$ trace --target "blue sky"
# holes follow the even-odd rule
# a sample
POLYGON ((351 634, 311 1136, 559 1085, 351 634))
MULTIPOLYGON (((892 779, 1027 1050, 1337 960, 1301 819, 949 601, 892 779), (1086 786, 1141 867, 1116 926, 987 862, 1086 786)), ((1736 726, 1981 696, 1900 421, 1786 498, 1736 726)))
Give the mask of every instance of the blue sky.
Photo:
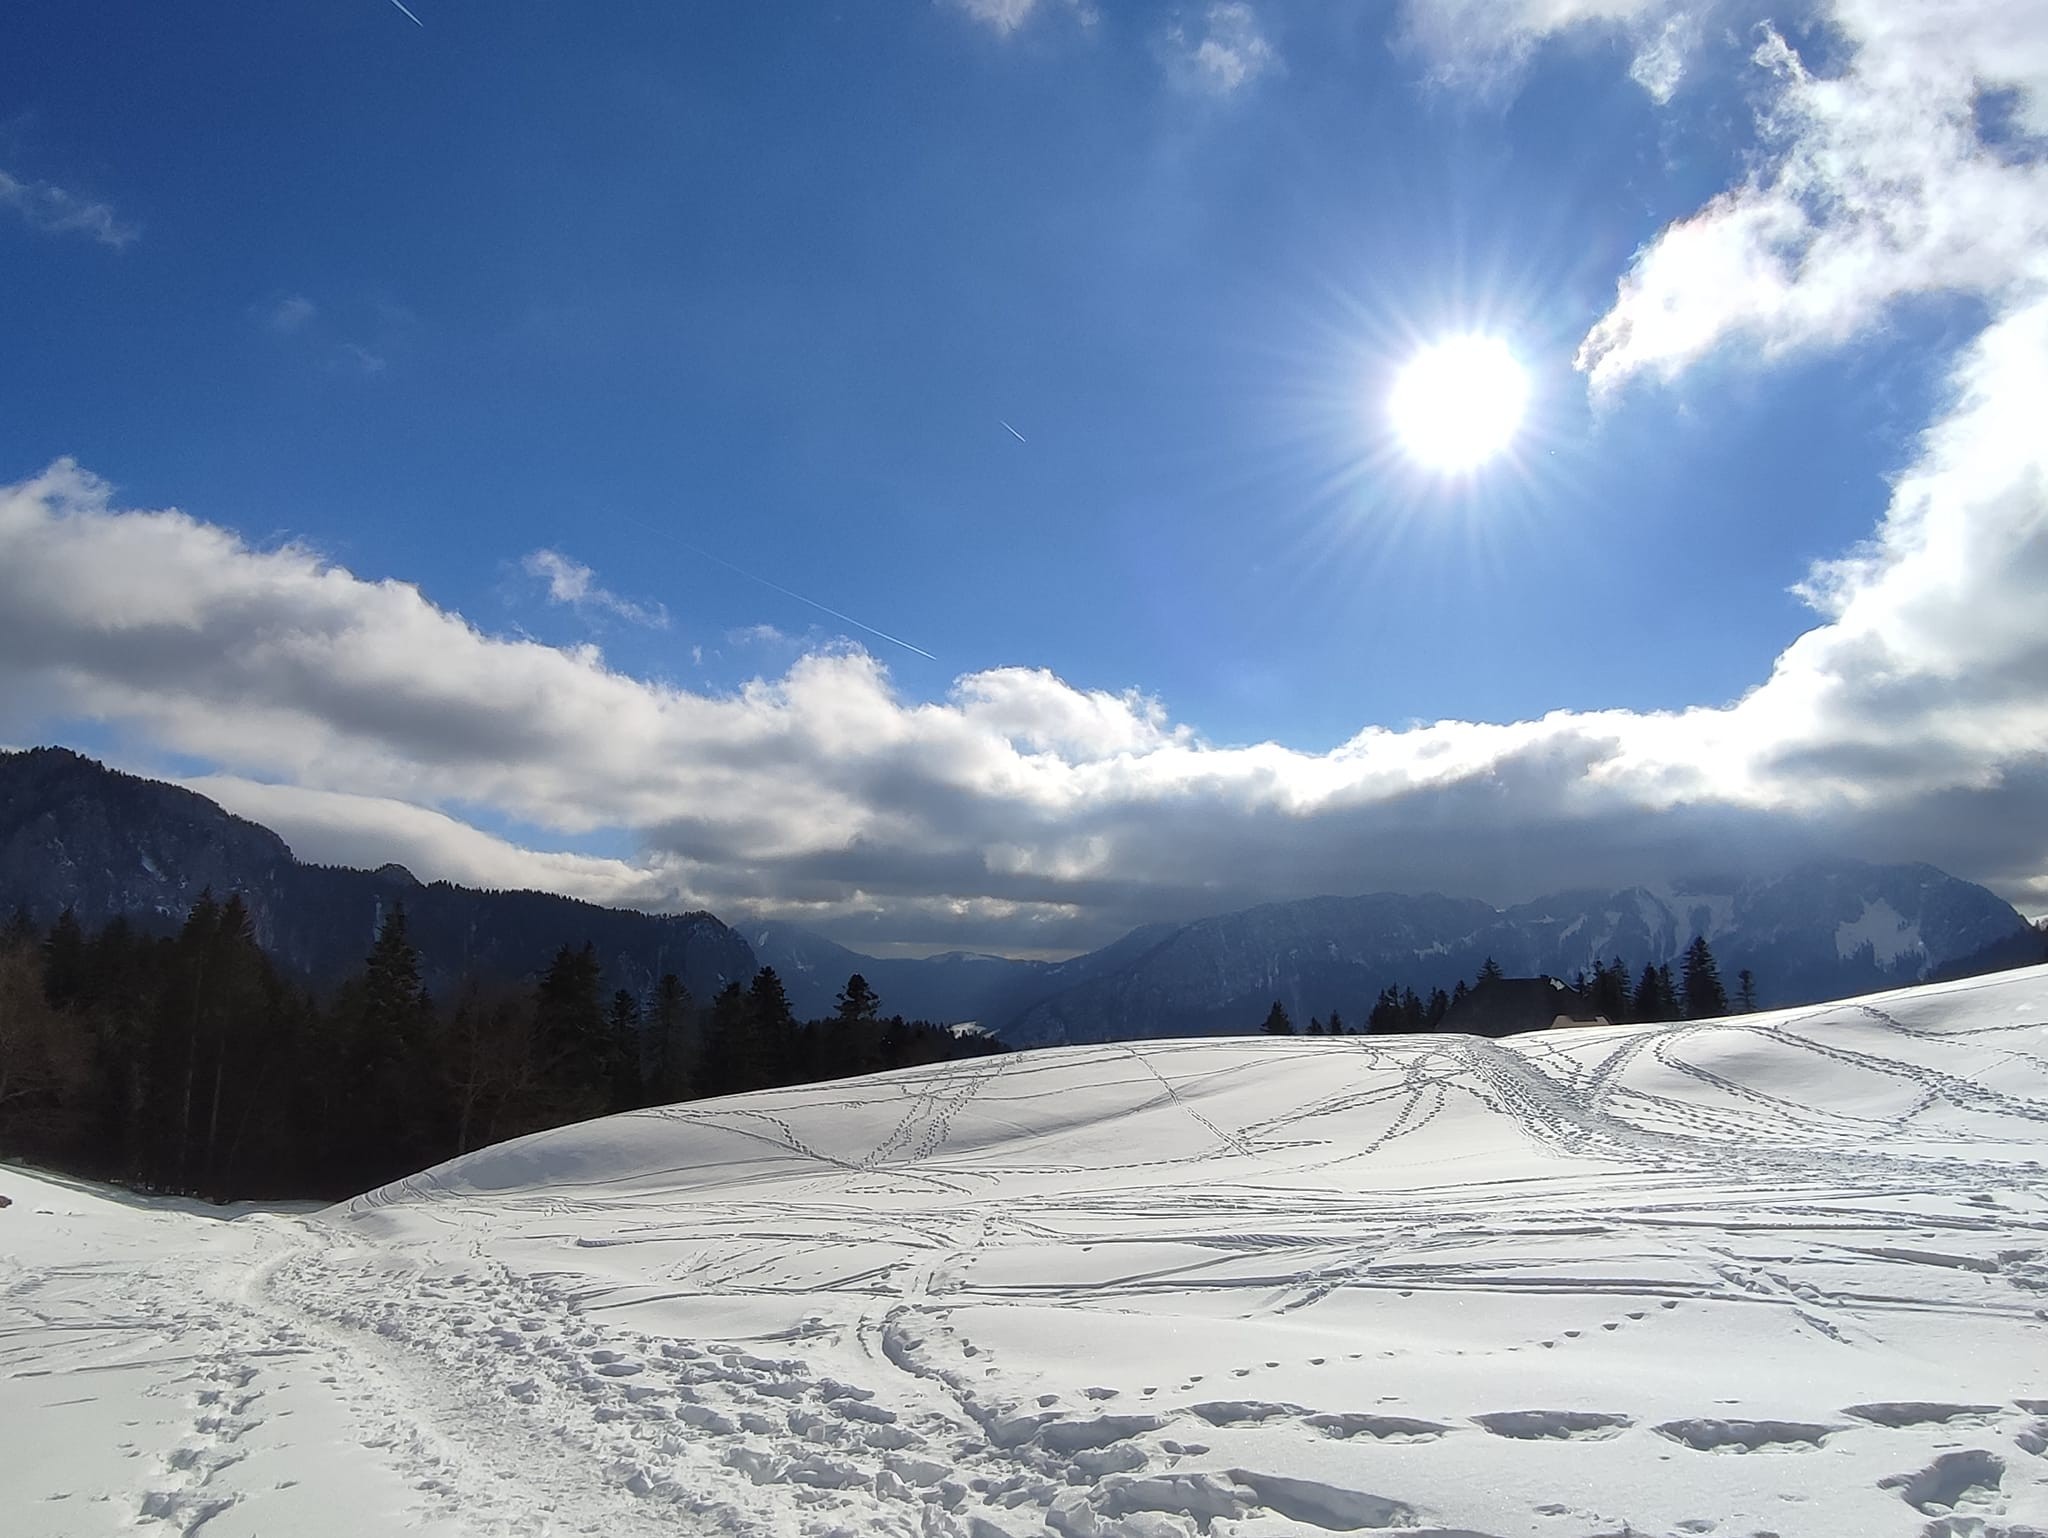
MULTIPOLYGON (((328 0, 308 6, 17 6, 0 66, 0 476, 44 514, 19 534, 50 558, 63 520, 126 550, 167 507, 225 539, 208 571, 304 569, 414 585, 432 624, 467 622, 497 669, 543 650, 635 685, 663 724, 624 745, 520 742, 534 687, 504 680, 503 723, 459 745, 341 701, 353 672, 287 603, 238 640, 232 603, 178 615, 218 678, 178 687, 55 639, 0 686, 0 729, 195 777, 313 851, 640 900, 789 913, 870 943, 1062 950, 1149 915, 1304 891, 1429 885, 1499 897, 1714 853, 1728 839, 1944 860, 2020 896, 2041 890, 2044 849, 1991 856, 1982 805, 1921 829, 1930 798, 2008 794, 2048 747, 2022 700, 1986 722, 1914 724, 1895 700, 1841 723, 1809 693, 1770 714, 1780 764, 1925 738, 1942 769, 1718 774, 1731 708, 1780 675, 1798 637, 1843 621, 1792 590, 1866 539, 1914 571, 1893 482, 1937 469, 1922 435, 1955 417, 1960 374, 2038 282, 2035 33, 1988 6, 1948 21, 1924 91, 1886 106, 1889 61, 1927 43, 1920 8, 1502 4, 1083 6, 1050 0, 790 8, 524 5, 328 0), (1493 754, 1543 755, 1529 733, 1470 745, 1561 711, 1619 742, 1565 802, 1535 797, 1544 828, 1592 817, 1619 780, 1627 814, 1660 820, 1583 863, 1554 832, 1507 861, 1392 844, 1361 806, 1517 783, 1493 754), (1416 466, 1390 437, 1383 403, 1397 369, 1431 340, 1473 329, 1502 337, 1528 368, 1533 405, 1509 453, 1464 477, 1416 466), (1270 817, 1286 825, 1257 877, 1150 871, 1152 839, 1225 781, 1220 872, 1270 817), (925 768, 819 769, 852 700, 879 741, 978 723, 996 755, 904 746, 925 768), (2012 214, 2010 237, 1948 238, 1969 194, 2012 214), (249 666, 322 649, 320 688, 249 666), (1369 728, 1388 729, 1394 768, 1341 756, 1369 728), (1992 145, 1971 116, 1988 91, 2011 106, 1992 145), (1924 240, 1877 202, 1904 179, 1924 240), (1914 134, 1952 163, 1883 165, 1914 134), (874 628, 852 626, 738 573, 744 570, 874 628), (1078 709, 1108 733, 1043 725, 1078 709), (1342 859, 1288 861, 1297 838, 1342 859), (78 485, 33 481, 63 459, 78 485)), ((1956 516, 1970 551, 2032 549, 2040 528, 1956 516)), ((1892 566, 1856 578, 1864 614, 1919 614, 1892 566)), ((1878 624, 1893 656, 1951 677, 1941 642, 1878 624)))

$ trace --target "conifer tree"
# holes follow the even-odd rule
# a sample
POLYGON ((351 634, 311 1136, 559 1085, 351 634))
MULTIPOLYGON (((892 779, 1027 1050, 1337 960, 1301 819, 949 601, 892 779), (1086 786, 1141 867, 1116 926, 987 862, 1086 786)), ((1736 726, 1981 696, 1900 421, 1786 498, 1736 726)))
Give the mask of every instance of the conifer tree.
POLYGON ((648 1086, 654 1103, 666 1104, 688 1098, 695 1092, 698 1050, 691 997, 675 973, 665 973, 656 986, 645 1033, 648 1086))
POLYGON ((447 1103, 442 1094, 443 1077, 433 1056, 435 1034, 430 1004, 402 902, 384 912, 361 972, 346 984, 335 1001, 326 1032, 330 1072, 337 1077, 322 1094, 334 1158, 364 1184, 410 1172, 441 1147, 437 1115, 447 1103))
POLYGON ((612 996, 607 1016, 607 1033, 612 1066, 611 1105, 614 1110, 633 1108, 641 1104, 641 1010, 638 1002, 628 990, 618 989, 612 996))
POLYGON ((567 1121, 600 1113, 608 1101, 614 1077, 614 1045, 600 996, 601 969, 593 946, 588 941, 579 949, 564 943, 534 989, 534 1029, 538 1067, 544 1079, 564 1096, 563 1117, 567 1121))
POLYGON ((52 1007, 62 1009, 78 1001, 86 990, 88 977, 86 940, 73 908, 67 907, 60 913, 43 945, 43 983, 46 1000, 52 1007))
POLYGON ((1426 1024, 1426 1010, 1422 1000, 1411 987, 1404 988, 1400 996, 1400 1010, 1401 1028, 1405 1033, 1414 1034, 1422 1032, 1426 1024))
POLYGON ((1746 968, 1739 971, 1737 1000, 1740 1013, 1754 1013, 1757 1008, 1757 997, 1753 973, 1746 968))
POLYGON ((754 1037, 753 1071, 748 1088, 771 1087, 789 1082, 796 1049, 796 1022, 783 984, 773 967, 762 967, 747 990, 754 1037))
POLYGON ((1632 1020, 1648 1023, 1664 1022, 1675 1019, 1678 1013, 1668 968, 1646 963, 1643 969, 1631 1001, 1630 1016, 1632 1020))
POLYGON ((1275 999, 1261 1028, 1263 1034, 1279 1036, 1290 1036, 1295 1034, 1291 1020, 1283 1004, 1275 999))
POLYGON ((1490 954, 1484 961, 1478 973, 1478 981, 1483 982, 1499 980, 1504 976, 1503 970, 1490 954))
POLYGON ((1326 1033, 1333 1036, 1338 1036, 1346 1034, 1341 1015, 1338 1011, 1333 1010, 1326 1024, 1326 1033))
POLYGON ((1630 1017, 1629 976, 1626 964, 1617 955, 1610 963, 1595 959, 1593 974, 1589 982, 1588 999, 1594 1010, 1611 1023, 1620 1023, 1630 1017))
POLYGON ((555 1111, 536 1071, 533 1034, 533 1007, 530 995, 511 986, 469 977, 457 989, 440 1038, 443 1077, 448 1106, 444 1145, 457 1154, 552 1124, 555 1111))
POLYGON ((743 1082, 749 1069, 750 1041, 750 1018, 746 993, 739 983, 735 981, 726 984, 712 1000, 704 1037, 701 1072, 701 1092, 708 1096, 719 1096, 736 1092, 746 1086, 743 1082))
POLYGON ((72 1140, 87 1131, 90 1123, 80 1112, 91 1068, 82 1038, 68 1018, 45 998, 44 955, 31 924, 25 932, 12 925, 0 933, 0 1154, 42 1156, 71 1152, 72 1140))
POLYGON ((217 1188, 230 1139, 240 1123, 257 1065, 271 1043, 266 1007, 270 1002, 268 963, 255 944, 249 914, 239 893, 217 903, 209 891, 202 893, 174 946, 173 985, 164 995, 159 1032, 160 1086, 174 1089, 175 1100, 163 1106, 172 1136, 172 1155, 166 1165, 171 1182, 180 1190, 217 1188))
POLYGON ((1368 1017, 1368 1030, 1374 1034, 1398 1033, 1404 1029, 1399 992, 1391 985, 1380 992, 1368 1017))
POLYGON ((1682 967, 1682 996, 1685 1017, 1689 1019, 1717 1018, 1729 1013, 1727 997, 1710 947, 1704 936, 1696 936, 1684 956, 1682 967))
POLYGON ((861 973, 853 973, 836 999, 835 1018, 843 1024, 875 1021, 879 1015, 880 1000, 861 973))

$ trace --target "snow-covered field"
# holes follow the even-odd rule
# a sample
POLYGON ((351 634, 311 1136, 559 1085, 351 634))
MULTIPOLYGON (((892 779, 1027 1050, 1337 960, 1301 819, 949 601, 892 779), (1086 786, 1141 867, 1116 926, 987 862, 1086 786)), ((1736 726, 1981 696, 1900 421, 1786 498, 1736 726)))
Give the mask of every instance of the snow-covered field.
POLYGON ((1731 1022, 1559 1032, 1519 1039, 1221 1039, 1055 1050, 611 1118, 487 1150, 324 1213, 214 1215, 1 1169, 0 1531, 21 1537, 161 1530, 220 1538, 377 1534, 1282 1535, 1375 1529, 1443 1535, 2023 1535, 2048 1524, 2048 973, 2048 969, 1731 1022))

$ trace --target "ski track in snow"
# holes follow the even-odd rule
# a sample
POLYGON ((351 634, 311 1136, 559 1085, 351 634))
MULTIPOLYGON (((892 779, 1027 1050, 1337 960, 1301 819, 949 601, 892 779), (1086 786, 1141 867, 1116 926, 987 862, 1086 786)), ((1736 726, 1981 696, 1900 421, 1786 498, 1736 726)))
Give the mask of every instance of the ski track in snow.
POLYGON ((883 1535, 887 1538, 1257 1538, 1362 1531, 1454 1538, 1813 1534, 2042 1538, 2048 1517, 2048 968, 1742 1020, 1475 1038, 1209 1039, 1061 1049, 643 1112, 500 1145, 318 1214, 249 1213, 230 1221, 1 1169, 0 1423, 34 1427, 19 1465, 0 1460, 0 1512, 26 1513, 29 1538, 140 1531, 222 1538, 293 1533, 883 1535))

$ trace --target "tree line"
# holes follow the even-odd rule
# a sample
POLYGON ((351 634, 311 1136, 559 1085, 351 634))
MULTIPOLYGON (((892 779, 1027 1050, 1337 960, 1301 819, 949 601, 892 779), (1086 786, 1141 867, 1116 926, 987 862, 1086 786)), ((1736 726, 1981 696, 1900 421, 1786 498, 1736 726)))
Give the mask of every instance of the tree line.
POLYGON ((345 1196, 503 1139, 590 1117, 688 1099, 798 1084, 1003 1050, 993 1039, 881 1014, 881 1001, 858 973, 850 978, 831 1017, 800 1022, 771 967, 700 1002, 670 972, 644 995, 603 989, 601 964, 591 944, 564 944, 532 981, 465 977, 445 999, 429 994, 401 905, 387 912, 359 971, 324 998, 282 974, 255 940, 249 911, 238 894, 219 901, 207 892, 172 937, 148 936, 118 917, 91 934, 68 909, 45 932, 20 911, 0 934, 0 1153, 142 1188, 216 1198, 345 1196))
MULTIPOLYGON (((1609 961, 1596 958, 1590 973, 1580 970, 1570 981, 1590 1008, 1612 1023, 1655 1023, 1754 1012, 1757 1007, 1756 980, 1748 968, 1738 972, 1736 995, 1730 1000, 1708 941, 1697 935, 1686 950, 1675 978, 1670 964, 1645 964, 1632 983, 1629 966, 1618 955, 1609 961)), ((1437 1030, 1454 1008, 1468 998, 1473 986, 1461 978, 1450 992, 1435 987, 1425 998, 1411 987, 1389 986, 1382 990, 1355 1033, 1333 1009, 1327 1020, 1312 1016, 1304 1033, 1311 1035, 1376 1034, 1418 1034, 1437 1030)), ((1274 1000, 1259 1030, 1266 1035, 1292 1035, 1298 1032, 1282 1002, 1274 1000)), ((1490 956, 1478 971, 1478 983, 1500 980, 1505 973, 1490 956)))

